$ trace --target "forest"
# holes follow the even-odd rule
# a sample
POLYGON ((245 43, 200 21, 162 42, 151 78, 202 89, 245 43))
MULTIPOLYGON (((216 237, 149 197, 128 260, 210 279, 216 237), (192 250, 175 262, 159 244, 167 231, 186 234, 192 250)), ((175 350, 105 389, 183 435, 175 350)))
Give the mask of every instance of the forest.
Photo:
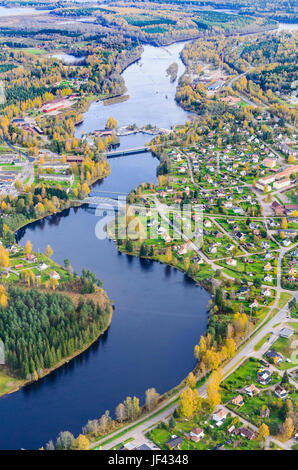
POLYGON ((44 374, 45 370, 53 367, 63 359, 71 356, 94 341, 108 325, 111 308, 106 300, 100 305, 95 303, 92 299, 84 301, 82 296, 76 306, 70 296, 59 293, 49 293, 34 289, 26 290, 10 286, 8 290, 9 304, 7 308, 0 307, 0 338, 5 346, 6 362, 14 374, 26 379, 36 379, 44 374))

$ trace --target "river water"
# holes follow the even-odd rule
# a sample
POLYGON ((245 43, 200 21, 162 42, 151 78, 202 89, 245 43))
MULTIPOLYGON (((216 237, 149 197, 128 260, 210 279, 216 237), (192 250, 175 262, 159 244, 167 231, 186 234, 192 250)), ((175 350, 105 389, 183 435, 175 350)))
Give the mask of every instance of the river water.
MULTIPOLYGON (((95 235, 95 226, 99 219, 92 208, 80 207, 70 209, 30 225, 18 233, 19 242, 24 245, 29 238, 35 251, 43 251, 48 243, 53 247, 55 260, 61 263, 67 257, 77 272, 86 267, 92 270, 104 283, 104 287, 115 306, 113 320, 109 329, 90 349, 40 381, 0 399, 0 449, 37 448, 51 439, 55 439, 60 431, 69 430, 77 435, 88 419, 98 418, 108 408, 113 415, 116 405, 128 396, 137 396, 143 404, 145 389, 155 387, 161 394, 178 384, 195 365, 193 349, 200 336, 206 331, 209 294, 180 272, 159 263, 141 259, 118 253, 115 244, 108 240, 98 240, 95 235)), ((164 74, 170 62, 176 61, 184 44, 177 44, 161 50, 146 46, 142 59, 143 67, 135 63, 123 73, 132 100, 111 106, 112 115, 122 124, 150 122, 165 126, 184 122, 189 116, 173 102, 174 86, 164 74)), ((111 159, 111 176, 93 185, 92 192, 101 191, 128 192, 142 182, 156 180, 157 159, 149 153, 111 159)), ((86 114, 83 126, 85 132, 102 127, 111 112, 96 102, 86 114)), ((140 140, 149 137, 138 134, 122 139, 121 145, 132 147, 140 144, 140 140)))
POLYGON ((175 94, 177 81, 171 83, 169 78, 166 74, 167 68, 175 61, 178 65, 178 77, 183 73, 185 68, 181 60, 179 55, 184 46, 184 43, 176 43, 166 47, 161 47, 145 46, 141 59, 133 64, 124 71, 123 76, 127 89, 127 94, 131 97, 128 101, 107 106, 100 102, 91 104, 90 108, 81 126, 77 127, 77 136, 81 135, 82 129, 86 133, 96 129, 103 129, 108 119, 111 115, 117 119, 119 126, 122 126, 135 123, 140 127, 146 124, 150 124, 155 125, 161 128, 169 128, 175 124, 184 123, 189 115, 175 102, 175 94))
POLYGON ((39 11, 33 8, 9 8, 1 6, 0 7, 0 17, 20 16, 46 13, 46 11, 45 10, 41 10, 39 11))

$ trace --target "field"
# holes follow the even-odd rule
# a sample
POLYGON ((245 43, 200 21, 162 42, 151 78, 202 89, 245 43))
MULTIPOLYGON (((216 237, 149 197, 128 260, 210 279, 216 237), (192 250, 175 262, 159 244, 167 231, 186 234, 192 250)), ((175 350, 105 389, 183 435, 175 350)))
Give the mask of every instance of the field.
POLYGON ((10 377, 0 370, 0 396, 4 394, 8 393, 14 390, 23 385, 24 381, 10 377))

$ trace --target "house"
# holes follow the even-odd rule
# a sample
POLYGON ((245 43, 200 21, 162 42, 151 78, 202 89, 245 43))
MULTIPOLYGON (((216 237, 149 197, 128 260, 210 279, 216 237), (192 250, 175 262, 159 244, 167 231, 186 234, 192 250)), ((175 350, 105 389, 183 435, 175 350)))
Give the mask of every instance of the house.
POLYGON ((180 449, 182 442, 183 444, 183 439, 181 437, 173 436, 172 437, 168 442, 167 440, 166 445, 170 450, 178 448, 179 449, 180 449))
POLYGON ((204 437, 204 433, 202 429, 198 427, 197 427, 190 431, 190 437, 193 442, 198 442, 204 437))
POLYGON ((49 273, 50 278, 51 278, 55 280, 59 280, 60 278, 59 272, 58 274, 56 271, 53 271, 49 273))
POLYGON ((275 201, 274 201, 271 206, 271 207, 273 210, 276 216, 284 215, 285 213, 285 207, 281 205, 275 201))
POLYGON ((262 248, 265 249, 269 249, 270 247, 270 243, 267 241, 262 241, 262 248))
POLYGON ((223 443, 219 443, 221 444, 215 445, 217 446, 212 449, 214 450, 226 450, 223 443))
POLYGON ((266 288, 262 289, 262 295, 265 297, 269 297, 271 296, 271 292, 270 288, 266 288))
POLYGON ((141 444, 141 445, 134 448, 134 450, 141 451, 145 450, 149 450, 152 451, 153 449, 146 444, 141 444))
POLYGON ((248 396, 252 397, 258 394, 261 391, 253 384, 250 385, 244 388, 244 390, 248 396))
POLYGON ((6 248, 8 249, 6 250, 13 254, 17 253, 18 250, 16 246, 14 245, 8 245, 6 248))
POLYGON ((264 265, 264 270, 266 271, 270 271, 272 268, 270 263, 269 262, 264 265))
POLYGON ((260 418, 268 418, 270 415, 270 409, 268 407, 264 407, 266 408, 260 410, 260 418))
POLYGON ((204 221, 204 225, 206 228, 210 228, 212 225, 211 221, 207 219, 207 220, 204 221))
POLYGON ((244 295, 248 293, 248 286, 242 286, 239 291, 239 295, 244 295))
POLYGON ((182 244, 178 251, 178 254, 181 255, 186 254, 188 250, 187 251, 187 247, 184 243, 183 246, 182 244))
POLYGON ((164 227, 158 226, 157 233, 158 234, 160 235, 164 233, 166 230, 164 227))
POLYGON ((239 241, 244 242, 246 238, 246 235, 243 233, 239 231, 235 233, 235 239, 236 237, 239 241))
POLYGON ((271 283, 273 279, 271 275, 270 274, 266 274, 264 277, 264 281, 267 282, 271 283))
POLYGON ((209 253, 213 254, 217 253, 217 246, 214 244, 210 244, 210 245, 208 249, 209 253))
POLYGON ((43 271, 47 269, 49 266, 46 264, 42 262, 42 263, 39 264, 37 268, 39 271, 43 271))
POLYGON ((234 432, 235 435, 239 435, 239 433, 241 437, 244 437, 248 439, 249 440, 251 440, 255 438, 255 433, 249 429, 245 427, 243 427, 236 429, 234 432))
POLYGON ((225 420, 228 414, 228 413, 225 409, 221 408, 219 410, 213 413, 212 418, 214 422, 215 420, 216 426, 221 426, 225 420))
POLYGON ((221 232, 217 231, 215 231, 214 234, 215 238, 222 238, 223 236, 223 234, 221 232))
POLYGON ((273 348, 266 353, 266 357, 267 357, 271 360, 276 364, 278 364, 283 361, 283 356, 275 351, 273 348))
POLYGON ((27 253, 26 256, 26 261, 31 262, 35 262, 33 263, 37 262, 37 260, 36 256, 31 253, 27 253))
POLYGON ((283 399, 287 397, 287 393, 286 389, 281 386, 282 385, 277 385, 274 390, 274 392, 278 398, 279 398, 283 399))
POLYGON ((259 383, 263 385, 267 385, 271 380, 271 375, 268 369, 260 369, 257 373, 257 379, 259 383))
POLYGON ((284 327, 284 329, 283 327, 279 334, 280 337, 288 339, 289 338, 294 334, 294 330, 291 328, 284 327))
POLYGON ((237 261, 236 260, 231 258, 227 258, 226 262, 228 266, 235 266, 237 265, 237 261))
POLYGON ((251 308, 258 308, 259 306, 259 304, 257 300, 256 299, 248 306, 251 308))
POLYGON ((267 156, 263 161, 264 166, 266 166, 268 168, 274 168, 276 165, 276 159, 267 158, 267 156))
POLYGON ((276 180, 273 184, 273 188, 276 189, 282 189, 287 187, 291 185, 291 180, 287 178, 284 178, 284 179, 277 181, 276 180))
POLYGON ((242 395, 239 395, 237 396, 232 399, 232 404, 233 404, 239 407, 243 406, 244 403, 242 395))
POLYGON ((134 443, 130 442, 126 443, 119 449, 122 450, 136 450, 135 445, 134 443))
POLYGON ((164 234, 163 238, 166 243, 170 243, 172 240, 172 238, 168 235, 170 234, 164 234))

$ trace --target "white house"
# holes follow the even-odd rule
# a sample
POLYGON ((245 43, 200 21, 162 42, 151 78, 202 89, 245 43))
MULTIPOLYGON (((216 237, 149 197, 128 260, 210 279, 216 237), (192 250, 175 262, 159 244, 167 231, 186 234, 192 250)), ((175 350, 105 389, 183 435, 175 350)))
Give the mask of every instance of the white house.
POLYGON ((221 408, 219 409, 213 413, 212 418, 214 422, 215 422, 217 426, 220 426, 225 420, 228 414, 228 413, 225 409, 221 408))

